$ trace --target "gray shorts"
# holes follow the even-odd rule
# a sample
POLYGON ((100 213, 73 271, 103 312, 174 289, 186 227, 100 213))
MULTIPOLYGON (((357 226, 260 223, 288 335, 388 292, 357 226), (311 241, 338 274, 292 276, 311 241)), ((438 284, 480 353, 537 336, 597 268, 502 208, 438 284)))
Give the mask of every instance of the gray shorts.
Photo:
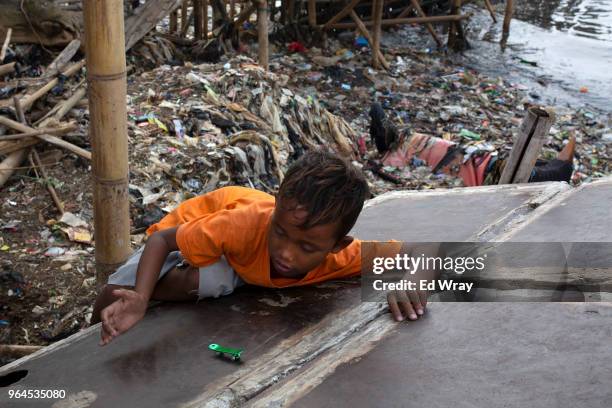
MULTIPOLYGON (((199 267, 199 277, 198 300, 208 297, 215 297, 224 296, 232 293, 235 288, 244 284, 244 281, 237 275, 223 255, 216 263, 203 267, 199 267)), ((112 274, 108 277, 108 284, 127 286, 135 286, 137 267, 144 248, 143 246, 129 257, 125 264, 121 266, 112 274)), ((182 256, 179 251, 174 251, 169 254, 161 270, 158 280, 171 270, 184 261, 182 256)))

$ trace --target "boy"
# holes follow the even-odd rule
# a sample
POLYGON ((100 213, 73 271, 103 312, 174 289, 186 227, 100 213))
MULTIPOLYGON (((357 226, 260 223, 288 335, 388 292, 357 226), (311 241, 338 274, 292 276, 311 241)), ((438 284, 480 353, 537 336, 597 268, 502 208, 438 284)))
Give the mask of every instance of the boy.
MULTIPOLYGON (((242 283, 279 288, 309 284, 358 275, 361 267, 361 242, 347 235, 355 223, 368 194, 368 186, 363 174, 348 162, 325 151, 310 151, 291 166, 281 184, 277 198, 257 190, 240 187, 226 187, 186 201, 148 230, 149 237, 144 249, 138 251, 112 275, 95 303, 92 324, 102 321, 101 345, 105 345, 143 319, 149 299, 172 301, 186 301, 229 294, 242 283), (183 259, 188 263, 187 267, 180 266, 183 259)), ((397 320, 403 320, 396 298, 405 314, 413 320, 422 313, 426 302, 414 301, 414 309, 408 296, 391 294, 388 298, 391 309, 397 320)))

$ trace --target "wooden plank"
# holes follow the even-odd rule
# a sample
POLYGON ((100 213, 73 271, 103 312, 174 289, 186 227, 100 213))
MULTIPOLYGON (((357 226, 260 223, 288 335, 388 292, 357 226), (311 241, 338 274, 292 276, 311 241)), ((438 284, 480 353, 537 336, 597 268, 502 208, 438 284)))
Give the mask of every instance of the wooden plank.
POLYGON ((136 9, 134 14, 126 19, 125 24, 126 29, 125 34, 125 41, 126 49, 129 49, 156 26, 159 21, 177 9, 181 4, 183 0, 149 0, 136 9))
POLYGON ((375 69, 379 69, 381 65, 380 54, 380 43, 381 35, 382 19, 384 4, 384 0, 374 0, 373 7, 373 17, 372 40, 372 64, 375 69))
POLYGON ((528 113, 521 125, 516 141, 500 178, 499 184, 522 183, 527 183, 531 174, 540 150, 545 141, 549 131, 555 120, 555 113, 551 110, 548 111, 537 107, 534 107, 528 110, 528 113))

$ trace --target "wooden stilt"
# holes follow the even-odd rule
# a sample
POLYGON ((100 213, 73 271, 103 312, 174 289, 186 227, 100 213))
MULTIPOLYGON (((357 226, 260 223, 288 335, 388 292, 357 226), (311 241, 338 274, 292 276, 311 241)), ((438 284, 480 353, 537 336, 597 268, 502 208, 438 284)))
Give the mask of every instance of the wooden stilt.
MULTIPOLYGON (((369 43, 372 48, 372 52, 374 52, 373 45, 373 39, 369 32, 367 28, 359 17, 354 10, 351 10, 349 14, 356 24, 358 29, 363 36, 367 39, 369 43)), ((389 64, 382 53, 379 48, 378 53, 379 60, 385 69, 389 69, 389 64)))
POLYGON ((209 4, 208 0, 201 0, 202 8, 202 15, 203 33, 202 35, 204 40, 208 40, 209 27, 208 23, 209 19, 209 11, 208 13, 209 4))
POLYGON ((90 120, 89 130, 92 147, 92 169, 94 185, 94 217, 96 272, 97 281, 99 285, 106 283, 108 275, 124 262, 130 254, 130 229, 128 191, 128 147, 127 138, 126 79, 125 34, 122 7, 122 0, 86 0, 83 5, 83 12, 85 29, 90 120))
MULTIPOLYGON (((449 23, 448 43, 448 47, 456 51, 460 51, 466 49, 467 45, 460 20, 456 20, 449 23)), ((460 11, 462 3, 462 0, 452 0, 451 12, 449 13, 452 15, 460 15, 460 11)))
POLYGON ((374 0, 374 5, 372 35, 372 64, 375 69, 379 69, 382 63, 380 57, 380 50, 381 28, 383 10, 384 4, 384 0, 374 0))
MULTIPOLYGON (((353 10, 355 6, 361 2, 363 0, 351 0, 351 2, 344 7, 341 11, 324 24, 323 28, 326 30, 331 28, 332 24, 333 25, 349 14, 351 10, 353 10)), ((374 0, 375 3, 378 0, 374 0)))
POLYGON ((491 0, 484 0, 485 6, 489 12, 492 18, 494 23, 498 22, 497 21, 494 10, 490 1, 491 0))
POLYGON ((513 0, 507 0, 503 25, 503 33, 507 35, 509 34, 511 20, 514 12, 513 0))
MULTIPOLYGON (((425 23, 426 28, 432 36, 439 47, 442 46, 442 42, 438 37, 431 23, 425 23)), ((419 16, 422 17, 426 17, 426 15, 422 8, 421 8, 420 4, 418 0, 411 0, 411 3, 414 8, 419 16)))
POLYGON ((530 177, 538 155, 544 143, 555 120, 555 113, 551 110, 545 110, 539 107, 535 107, 528 110, 528 113, 521 125, 514 145, 500 178, 499 184, 506 184, 527 183, 530 177))
POLYGON ((257 12, 258 26, 258 43, 259 51, 258 55, 259 59, 259 65, 262 66, 265 70, 269 70, 268 57, 268 46, 269 48, 268 39, 268 5, 266 0, 257 0, 258 2, 257 12))
POLYGON ((194 38, 196 41, 204 39, 202 33, 203 29, 202 14, 202 9, 201 0, 193 0, 193 4, 194 26, 194 38))
POLYGON ((316 27, 317 23, 316 6, 316 0, 308 0, 308 19, 310 27, 316 27))
POLYGON ((184 0, 181 6, 181 28, 180 33, 181 37, 184 37, 188 29, 189 24, 189 20, 188 11, 189 0, 184 0))
POLYGON ((169 31, 170 34, 176 34, 176 33, 178 29, 178 11, 173 11, 170 16, 169 31))

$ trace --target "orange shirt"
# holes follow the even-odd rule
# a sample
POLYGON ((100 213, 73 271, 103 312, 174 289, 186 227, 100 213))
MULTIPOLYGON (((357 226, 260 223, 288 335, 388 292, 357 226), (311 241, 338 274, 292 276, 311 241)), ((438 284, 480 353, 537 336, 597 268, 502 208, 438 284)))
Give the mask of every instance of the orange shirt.
POLYGON ((271 279, 267 236, 268 228, 275 204, 275 198, 269 194, 253 189, 241 187, 226 187, 185 201, 159 222, 148 228, 147 234, 168 228, 178 226, 176 237, 178 246, 184 258, 192 265, 198 267, 210 265, 224 255, 237 274, 247 283, 267 287, 284 287, 306 285, 333 279, 359 275, 361 266, 361 242, 356 240, 343 250, 336 254, 329 254, 322 264, 309 272, 302 279, 282 278, 271 279))

